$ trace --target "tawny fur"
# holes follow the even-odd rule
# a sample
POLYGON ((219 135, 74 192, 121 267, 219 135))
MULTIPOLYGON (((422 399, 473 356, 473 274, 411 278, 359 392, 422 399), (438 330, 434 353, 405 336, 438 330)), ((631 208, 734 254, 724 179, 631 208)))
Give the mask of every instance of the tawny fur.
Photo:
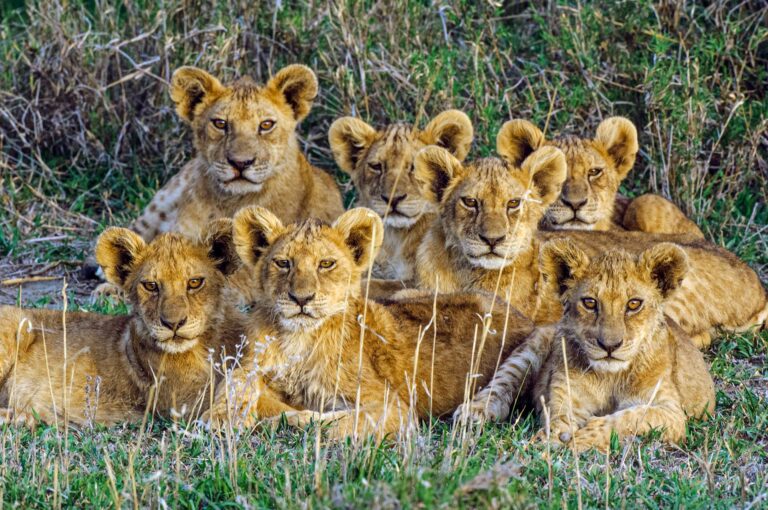
POLYGON ((232 244, 230 222, 215 222, 206 240, 193 242, 177 234, 163 234, 147 245, 138 235, 126 229, 110 228, 101 235, 96 246, 96 255, 110 282, 123 289, 133 310, 130 316, 105 316, 100 314, 0 307, 1 399, 7 410, 1 417, 22 421, 35 414, 47 424, 65 419, 77 424, 95 423, 110 424, 141 419, 146 410, 169 417, 173 409, 188 420, 209 406, 210 399, 205 390, 219 378, 210 361, 220 362, 223 353, 234 355, 243 331, 243 317, 223 299, 227 276, 239 263, 232 244), (188 289, 190 279, 203 279, 199 289, 188 289), (144 286, 153 281, 158 290, 150 292, 144 286))
POLYGON ((490 384, 477 393, 473 401, 458 412, 458 419, 501 420, 506 418, 517 396, 527 393, 526 386, 533 386, 533 397, 538 409, 543 427, 535 439, 546 440, 547 417, 542 406, 542 398, 549 417, 550 439, 556 443, 569 443, 578 450, 594 447, 607 451, 613 430, 621 439, 659 429, 665 441, 678 442, 684 440, 686 421, 715 411, 714 384, 702 355, 682 330, 664 314, 666 304, 684 278, 688 265, 686 253, 673 244, 659 244, 637 256, 615 249, 592 259, 567 239, 544 244, 541 256, 542 272, 557 286, 566 311, 558 325, 540 328, 506 360, 490 384))
POLYGON ((765 323, 768 312, 766 293, 757 275, 748 265, 726 250, 694 235, 653 235, 639 232, 553 231, 537 231, 537 227, 547 207, 557 195, 565 174, 563 153, 553 147, 545 146, 531 154, 520 167, 513 167, 506 161, 491 158, 464 165, 442 149, 430 148, 422 151, 416 161, 417 173, 423 180, 422 192, 438 205, 439 217, 425 237, 417 257, 418 283, 420 287, 448 292, 459 290, 480 290, 497 294, 538 323, 556 323, 561 313, 559 303, 544 285, 536 263, 540 242, 567 236, 592 256, 609 247, 621 247, 636 254, 659 242, 673 242, 686 250, 692 267, 680 290, 667 305, 667 313, 702 347, 710 343, 710 334, 719 327, 729 331, 743 331, 765 323), (487 239, 496 239, 492 256, 487 239), (504 208, 511 203, 518 206, 504 208))
POLYGON ((473 139, 473 127, 467 115, 457 110, 449 110, 439 114, 422 130, 403 124, 393 124, 379 131, 358 118, 344 117, 336 120, 330 127, 329 142, 338 166, 351 177, 358 192, 357 205, 372 209, 383 218, 385 227, 383 244, 374 266, 374 275, 381 278, 394 279, 409 282, 414 276, 414 263, 416 252, 422 238, 435 216, 431 203, 423 198, 414 177, 414 157, 419 150, 430 145, 437 145, 447 149, 461 161, 466 157, 473 139))
POLYGON ((250 205, 260 205, 268 208, 285 221, 295 221, 310 217, 319 217, 329 221, 343 212, 341 196, 335 181, 330 175, 311 165, 301 151, 296 136, 296 126, 309 112, 318 90, 317 78, 310 69, 301 65, 290 65, 281 70, 263 86, 246 77, 225 85, 203 70, 192 67, 182 67, 174 73, 171 84, 171 96, 181 117, 191 125, 197 156, 191 161, 158 192, 140 217, 134 222, 133 227, 147 241, 162 232, 175 231, 194 236, 211 220, 223 217, 231 218, 239 208, 250 205))
POLYGON ((253 355, 234 376, 230 394, 222 392, 210 418, 215 421, 234 420, 242 426, 252 425, 255 420, 285 413, 290 424, 304 426, 312 419, 329 422, 330 437, 374 434, 378 437, 400 431, 420 418, 451 413, 481 381, 489 381, 498 362, 532 331, 532 323, 503 303, 483 295, 463 293, 376 303, 361 295, 361 275, 366 273, 381 243, 383 225, 379 215, 363 207, 346 212, 331 226, 316 220, 285 226, 267 210, 249 207, 235 216, 235 239, 242 259, 258 277, 260 300, 256 303, 248 333, 253 355))
POLYGON ((518 119, 510 120, 502 126, 497 139, 497 152, 513 165, 519 166, 528 155, 543 146, 555 146, 563 151, 567 162, 568 172, 560 196, 549 208, 540 227, 547 229, 622 230, 637 230, 652 233, 685 233, 703 237, 701 230, 675 205, 661 196, 649 194, 633 200, 623 198, 618 193, 619 186, 633 166, 639 149, 637 131, 633 123, 624 117, 612 117, 604 120, 598 127, 594 138, 565 137, 546 141, 543 133, 529 121, 518 119))

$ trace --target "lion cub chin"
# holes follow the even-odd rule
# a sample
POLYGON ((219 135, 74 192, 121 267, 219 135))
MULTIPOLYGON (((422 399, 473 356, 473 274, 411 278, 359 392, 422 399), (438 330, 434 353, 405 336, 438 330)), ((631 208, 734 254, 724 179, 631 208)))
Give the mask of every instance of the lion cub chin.
POLYGON ((227 276, 236 269, 238 262, 231 236, 231 220, 220 220, 211 224, 203 240, 194 242, 177 234, 162 234, 148 245, 134 232, 120 228, 109 228, 98 238, 95 254, 109 281, 123 290, 134 312, 127 316, 108 316, 92 313, 0 307, 0 366, 2 419, 34 423, 33 415, 48 423, 56 423, 64 419, 76 424, 109 424, 140 419, 148 408, 168 417, 173 410, 191 419, 209 404, 204 391, 215 372, 210 365, 226 353, 235 353, 242 333, 242 319, 236 308, 228 306, 224 298, 227 276))
POLYGON ((713 413, 715 404, 714 385, 702 355, 682 330, 664 314, 664 305, 680 285, 688 269, 688 257, 682 249, 672 244, 659 244, 636 256, 620 250, 613 250, 590 259, 577 245, 567 240, 550 241, 542 247, 540 263, 542 273, 564 304, 565 314, 557 325, 539 329, 505 361, 495 377, 460 414, 477 419, 504 419, 509 413, 513 398, 523 389, 528 374, 532 374, 534 399, 545 427, 547 414, 551 426, 538 432, 535 439, 566 443, 578 450, 594 447, 608 450, 612 431, 623 439, 661 428, 664 440, 677 443, 684 439, 687 419, 713 413))
POLYGON ((358 207, 345 213, 332 225, 313 220, 285 226, 268 210, 256 207, 242 210, 234 218, 234 237, 239 255, 257 277, 259 301, 255 305, 248 333, 252 357, 233 376, 232 384, 219 392, 217 403, 209 416, 215 423, 229 421, 238 426, 250 426, 256 418, 274 417, 284 413, 293 426, 302 426, 313 420, 328 422, 328 433, 333 438, 374 434, 379 437, 398 431, 426 416, 450 413, 478 383, 489 380, 501 356, 512 351, 532 330, 532 322, 505 305, 481 294, 462 293, 377 303, 361 298, 361 274, 368 271, 382 242, 383 222, 374 211, 358 207))

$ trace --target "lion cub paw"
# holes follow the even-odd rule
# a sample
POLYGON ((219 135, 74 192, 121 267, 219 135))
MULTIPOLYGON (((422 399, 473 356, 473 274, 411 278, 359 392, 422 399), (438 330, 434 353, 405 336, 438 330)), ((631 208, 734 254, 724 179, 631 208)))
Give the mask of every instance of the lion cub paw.
POLYGON ((20 411, 10 408, 0 409, 0 425, 4 424, 18 426, 25 426, 32 430, 36 428, 37 424, 37 420, 32 413, 25 411, 20 411))
POLYGON ((112 283, 107 282, 98 285, 91 293, 90 297, 91 303, 95 303, 102 299, 111 299, 117 302, 124 301, 124 296, 120 288, 112 283))

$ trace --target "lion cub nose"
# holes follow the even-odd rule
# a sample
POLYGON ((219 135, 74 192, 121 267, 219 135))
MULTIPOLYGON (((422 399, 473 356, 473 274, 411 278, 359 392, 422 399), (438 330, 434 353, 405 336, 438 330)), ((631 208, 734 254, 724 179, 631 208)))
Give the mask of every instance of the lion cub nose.
MULTIPOLYGON (((392 209, 396 209, 397 205, 403 200, 407 197, 407 194, 403 194, 398 196, 393 196, 391 200, 391 207, 392 209)), ((385 202, 389 202, 389 196, 385 195, 381 195, 382 200, 385 202)))
POLYGON ((561 201, 567 206, 571 208, 574 212, 579 210, 581 208, 586 204, 587 200, 586 198, 579 200, 575 200, 569 199, 565 197, 561 197, 561 201))
POLYGON ((186 323, 187 317, 182 318, 177 320, 170 320, 165 318, 161 316, 160 319, 161 324, 168 329, 175 332, 186 323))
POLYGON ((256 159, 240 160, 236 160, 228 157, 227 160, 230 165, 234 168, 241 172, 245 171, 248 168, 253 165, 256 159))
POLYGON ((504 235, 497 237, 488 237, 481 235, 479 235, 480 239, 484 242, 492 249, 504 240, 506 236, 504 235))
POLYGON ((288 295, 291 300, 299 306, 303 307, 310 302, 315 298, 315 294, 306 295, 302 296, 298 296, 290 292, 289 291, 288 295))
POLYGON ((602 338, 597 338, 597 343, 609 356, 623 344, 623 339, 619 339, 618 341, 613 341, 602 338))

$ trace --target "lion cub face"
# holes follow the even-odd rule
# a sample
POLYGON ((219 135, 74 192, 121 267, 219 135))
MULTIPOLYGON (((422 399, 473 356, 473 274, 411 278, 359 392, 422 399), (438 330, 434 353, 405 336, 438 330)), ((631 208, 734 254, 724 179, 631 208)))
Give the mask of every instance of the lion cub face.
POLYGON ((540 255, 540 267, 550 291, 558 294, 564 305, 564 314, 560 324, 563 333, 576 349, 580 359, 572 360, 598 372, 618 372, 628 369, 636 355, 664 323, 664 303, 673 291, 679 287, 688 269, 687 254, 678 246, 668 243, 659 244, 637 256, 615 249, 591 259, 571 241, 564 239, 549 242, 542 247, 540 255))
POLYGON ((231 221, 218 220, 210 225, 204 240, 196 243, 176 233, 163 233, 147 245, 140 236, 129 230, 113 227, 104 231, 98 239, 95 252, 97 260, 103 268, 108 281, 123 289, 136 314, 141 318, 157 348, 170 353, 184 352, 194 346, 199 338, 211 325, 211 319, 217 317, 221 302, 221 294, 226 282, 226 277, 236 269, 238 261, 231 235, 231 221))
POLYGON ((500 158, 487 158, 464 165, 444 149, 432 146, 420 152, 416 159, 416 175, 425 196, 439 208, 439 221, 445 234, 448 246, 459 247, 471 265, 486 269, 498 269, 512 263, 520 252, 529 248, 538 223, 548 206, 558 196, 565 173, 565 160, 561 151, 552 147, 535 152, 519 166, 513 166, 500 158))
POLYGON ((271 311, 279 326, 288 331, 305 331, 317 328, 327 319, 344 311, 349 298, 359 296, 361 273, 366 270, 381 246, 383 235, 382 220, 372 211, 362 208, 353 209, 343 214, 331 226, 314 219, 286 226, 269 211, 260 207, 250 207, 239 210, 234 219, 234 238, 238 254, 257 276, 262 306, 271 311))
POLYGON ((338 118, 332 125, 329 132, 329 140, 336 162, 343 171, 350 175, 359 193, 358 203, 373 210, 383 218, 386 227, 407 229, 416 223, 423 214, 431 209, 431 203, 422 197, 414 175, 414 157, 419 150, 429 145, 436 145, 446 148, 461 161, 466 157, 473 139, 473 126, 465 113, 455 110, 450 110, 437 115, 422 132, 408 125, 397 124, 389 126, 383 130, 377 130, 359 119, 351 117, 338 118))
POLYGON ((222 192, 238 194, 260 191, 266 181, 286 164, 293 165, 295 161, 286 161, 284 155, 289 144, 294 143, 296 124, 308 114, 318 91, 317 79, 310 69, 301 65, 291 65, 281 70, 263 87, 246 76, 226 86, 205 71, 192 67, 182 67, 175 71, 171 83, 171 95, 179 115, 192 126, 198 155, 208 163, 208 171, 222 192))
POLYGON ((570 137, 548 141, 537 127, 525 120, 511 120, 504 124, 497 140, 497 150, 509 163, 518 164, 530 153, 545 145, 554 145, 564 152, 567 163, 567 176, 558 199, 549 207, 546 217, 547 224, 554 229, 582 229, 607 228, 610 224, 616 194, 622 181, 634 165, 638 150, 637 131, 631 121, 621 117, 611 117, 601 122, 593 139, 570 137))

